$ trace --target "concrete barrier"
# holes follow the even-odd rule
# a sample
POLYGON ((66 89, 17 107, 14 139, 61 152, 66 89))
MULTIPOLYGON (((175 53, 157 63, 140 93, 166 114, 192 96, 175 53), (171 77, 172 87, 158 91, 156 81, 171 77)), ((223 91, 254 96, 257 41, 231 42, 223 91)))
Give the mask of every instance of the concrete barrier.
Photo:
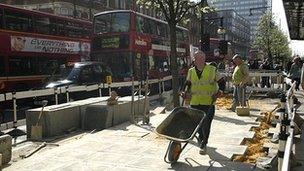
MULTIPOLYGON (((79 129, 81 124, 81 122, 80 111, 79 106, 70 104, 66 104, 56 105, 45 107, 41 118, 39 123, 42 127, 42 136, 43 138, 66 134, 67 131, 74 129, 79 129)), ((41 108, 36 108, 38 109, 32 109, 27 111, 26 115, 27 137, 30 138, 31 132, 31 127, 37 124, 38 119, 41 108)))
MULTIPOLYGON (((11 161, 12 153, 12 137, 8 135, 2 135, 4 136, 0 136, 0 153, 2 154, 2 158, 0 166, 8 163, 11 161)), ((1 171, 1 166, 0 169, 1 171)))
MULTIPOLYGON (((103 129, 129 121, 132 117, 131 107, 132 105, 130 96, 119 98, 118 105, 108 106, 106 100, 109 97, 92 98, 84 100, 76 101, 59 105, 48 106, 44 108, 43 114, 39 123, 42 127, 42 134, 43 138, 45 138, 65 134, 68 130, 75 129, 83 129, 87 130, 98 129, 103 129)), ((41 108, 27 110, 26 115, 27 137, 30 138, 31 132, 31 127, 37 124, 39 115, 41 108)), ((145 108, 145 100, 143 96, 139 97, 135 97, 134 102, 134 111, 135 115, 143 115, 145 108)), ((149 100, 147 100, 148 109, 149 111, 149 100)))
POLYGON ((104 97, 91 98, 83 100, 82 100, 71 102, 69 103, 71 104, 79 106, 80 110, 81 122, 81 128, 84 129, 85 129, 84 125, 85 119, 85 115, 86 109, 89 105, 98 103, 103 102, 105 102, 109 97, 110 96, 106 96, 104 97))
POLYGON ((110 127, 113 126, 113 117, 114 111, 112 106, 107 106, 107 104, 105 103, 95 103, 97 104, 92 104, 87 106, 85 111, 84 120, 84 129, 86 130, 101 129, 105 129, 110 127))

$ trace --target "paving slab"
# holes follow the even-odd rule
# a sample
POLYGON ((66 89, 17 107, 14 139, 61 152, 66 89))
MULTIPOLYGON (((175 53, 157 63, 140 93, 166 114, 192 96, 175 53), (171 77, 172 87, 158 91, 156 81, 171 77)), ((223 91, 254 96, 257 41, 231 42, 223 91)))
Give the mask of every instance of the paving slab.
POLYGON ((150 120, 152 124, 147 126, 141 125, 134 125, 128 122, 100 131, 96 131, 93 133, 84 133, 76 137, 73 137, 65 141, 59 142, 60 146, 44 148, 29 158, 15 162, 11 162, 9 166, 7 166, 2 170, 29 170, 33 171, 38 170, 124 170, 212 170, 255 170, 251 164, 238 163, 230 161, 235 154, 244 154, 247 147, 240 143, 246 138, 253 138, 254 132, 250 131, 250 128, 259 124, 256 120, 257 116, 243 117, 239 117, 233 112, 217 110, 211 128, 211 132, 207 151, 208 155, 200 155, 198 146, 196 140, 191 141, 183 151, 177 164, 173 165, 167 164, 163 160, 169 141, 169 140, 158 136, 154 133, 154 129, 170 114, 170 110, 164 114, 153 115, 150 120))

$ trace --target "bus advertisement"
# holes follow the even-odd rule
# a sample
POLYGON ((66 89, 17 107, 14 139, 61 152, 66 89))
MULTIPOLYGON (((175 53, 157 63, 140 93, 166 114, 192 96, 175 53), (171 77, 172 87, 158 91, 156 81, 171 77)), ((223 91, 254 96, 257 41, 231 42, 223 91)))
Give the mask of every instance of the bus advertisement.
POLYGON ((68 65, 78 61, 89 59, 91 45, 90 36, 92 28, 92 23, 90 22, 52 15, 52 14, 18 8, 2 4, 0 4, 0 90, 1 93, 8 92, 12 92, 28 90, 36 87, 40 88, 51 78, 59 75, 60 71, 60 67, 68 65))

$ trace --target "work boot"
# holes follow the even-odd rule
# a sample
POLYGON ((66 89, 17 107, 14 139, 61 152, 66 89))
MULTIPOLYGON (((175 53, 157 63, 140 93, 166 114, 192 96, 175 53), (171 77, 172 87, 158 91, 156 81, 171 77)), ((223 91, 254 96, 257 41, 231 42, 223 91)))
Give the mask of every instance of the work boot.
POLYGON ((207 149, 205 145, 204 147, 201 147, 199 151, 199 154, 204 155, 208 154, 207 153, 207 149))

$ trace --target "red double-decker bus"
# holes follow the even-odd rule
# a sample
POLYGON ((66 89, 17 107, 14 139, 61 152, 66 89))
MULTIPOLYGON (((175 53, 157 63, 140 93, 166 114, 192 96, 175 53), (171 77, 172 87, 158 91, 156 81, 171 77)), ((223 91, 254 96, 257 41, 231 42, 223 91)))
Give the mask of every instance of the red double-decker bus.
MULTIPOLYGON (((167 23, 161 20, 129 10, 116 10, 99 13, 95 15, 93 24, 94 30, 94 35, 92 41, 92 47, 91 56, 92 60, 100 61, 109 69, 113 76, 113 81, 129 81, 133 75, 136 80, 141 80, 146 79, 147 72, 149 75, 149 79, 161 78, 170 75, 170 60, 169 62, 170 50, 169 29, 167 23)), ((186 68, 190 61, 189 57, 190 57, 189 33, 187 29, 181 27, 177 27, 177 41, 178 63, 180 68, 181 74, 185 74, 183 68, 186 68)))
POLYGON ((90 49, 90 36, 92 28, 92 23, 90 22, 73 19, 36 11, 22 9, 6 5, 0 4, 0 92, 16 91, 25 90, 39 86, 50 76, 58 75, 60 71, 60 66, 66 65, 89 57, 90 49))

